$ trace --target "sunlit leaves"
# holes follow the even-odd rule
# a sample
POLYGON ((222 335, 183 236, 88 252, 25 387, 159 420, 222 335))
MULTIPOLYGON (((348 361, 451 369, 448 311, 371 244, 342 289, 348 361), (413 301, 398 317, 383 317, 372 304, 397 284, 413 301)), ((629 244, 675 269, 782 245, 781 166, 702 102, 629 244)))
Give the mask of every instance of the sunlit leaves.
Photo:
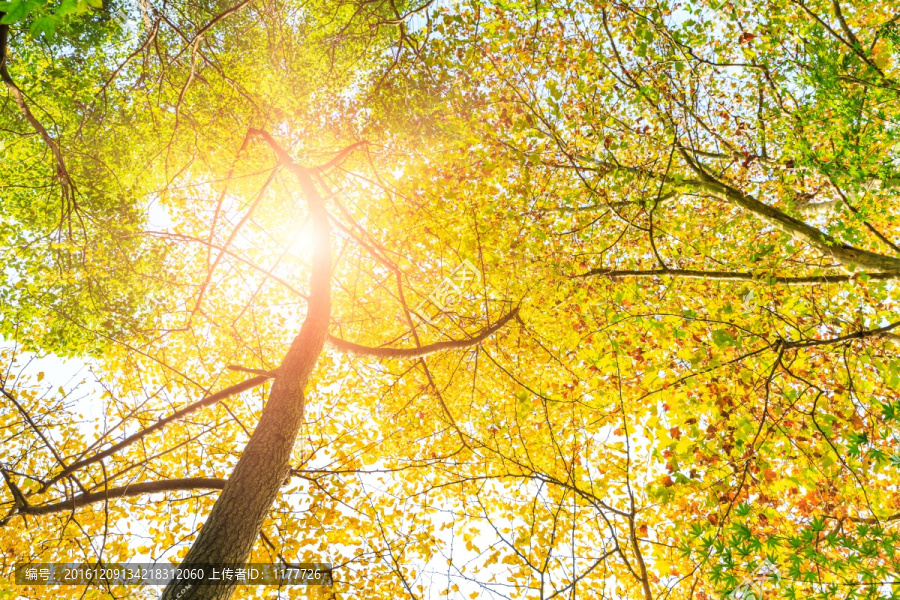
MULTIPOLYGON (((121 436, 243 376, 225 366, 277 368, 305 313, 306 262, 301 191, 281 174, 246 217, 275 163, 267 148, 243 141, 248 125, 267 127, 286 148, 301 149, 303 165, 325 162, 340 148, 365 139, 370 143, 320 180, 334 221, 333 335, 372 346, 403 346, 467 337, 515 305, 521 317, 480 346, 415 360, 366 360, 327 350, 310 382, 305 425, 293 456, 294 474, 274 506, 255 557, 314 560, 329 556, 342 565, 339 592, 349 597, 462 596, 644 596, 637 556, 642 557, 653 597, 694 598, 730 592, 768 559, 782 573, 784 597, 878 597, 877 584, 895 574, 900 364, 894 331, 861 335, 898 320, 897 283, 885 274, 841 267, 832 250, 851 246, 892 256, 897 235, 897 32, 885 3, 842 5, 849 27, 865 43, 848 45, 830 2, 693 2, 686 5, 502 2, 427 6, 402 21, 388 4, 258 4, 223 20, 193 46, 190 35, 227 6, 180 6, 158 24, 153 10, 134 21, 136 39, 125 41, 115 27, 57 24, 65 15, 99 16, 70 0, 58 6, 8 3, 8 17, 40 37, 70 27, 70 51, 17 38, 10 67, 56 125, 77 181, 84 222, 60 223, 55 173, 19 112, 4 111, 2 240, 8 285, 2 291, 4 336, 42 350, 95 357, 104 419, 91 422, 90 434, 121 436), (703 174, 834 237, 824 249, 697 185, 703 174), (434 322, 410 314, 464 259, 478 265, 484 279, 434 322), (140 50, 108 86, 104 85, 135 49, 140 50), (829 278, 788 285, 788 277, 829 278)), ((258 420, 264 387, 173 424, 103 464, 118 482, 182 476, 227 477, 258 420)), ((110 516, 137 515, 149 530, 117 540, 116 552, 183 553, 213 498, 199 494, 113 502, 110 516)), ((43 477, 59 466, 8 406, 3 415, 17 437, 6 458, 43 477)), ((26 386, 19 392, 71 456, 95 440, 72 426, 73 412, 51 416, 26 386)), ((48 555, 71 553, 81 534, 61 518, 34 520, 48 555)), ((78 521, 96 536, 107 513, 83 509, 78 521)), ((106 476, 97 464, 83 475, 94 486, 106 476)), ((58 487, 34 501, 51 501, 67 493, 58 487)))

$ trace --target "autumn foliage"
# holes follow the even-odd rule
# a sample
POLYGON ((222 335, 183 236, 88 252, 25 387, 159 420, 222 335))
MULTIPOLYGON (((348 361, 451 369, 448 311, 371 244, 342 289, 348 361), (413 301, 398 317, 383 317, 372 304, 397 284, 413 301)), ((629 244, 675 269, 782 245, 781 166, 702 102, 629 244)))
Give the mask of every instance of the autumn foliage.
MULTIPOLYGON (((332 562, 333 588, 194 588, 180 600, 196 598, 624 598, 663 600, 735 597, 750 582, 769 598, 896 598, 900 561, 900 341, 900 12, 890 1, 750 0, 506 2, 276 1, 111 4, 14 0, 0 3, 0 70, 7 94, 0 102, 0 330, 2 348, 0 550, 6 574, 17 561, 179 561, 215 555, 273 563, 332 562), (83 367, 72 381, 62 377, 57 356, 83 367)), ((133 587, 39 588, 3 580, 0 597, 150 598, 159 591, 133 587)))

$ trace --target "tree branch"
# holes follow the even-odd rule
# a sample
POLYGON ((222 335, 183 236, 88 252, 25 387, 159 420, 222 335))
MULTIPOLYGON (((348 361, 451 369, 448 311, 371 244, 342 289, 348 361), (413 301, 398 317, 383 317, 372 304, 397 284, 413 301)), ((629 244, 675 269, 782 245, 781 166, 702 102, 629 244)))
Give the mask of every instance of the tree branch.
POLYGON ((163 428, 170 423, 178 420, 202 408, 216 403, 224 399, 262 384, 273 377, 275 373, 257 376, 219 391, 179 410, 167 417, 159 420, 153 424, 127 437, 120 442, 96 454, 71 464, 51 479, 43 486, 41 491, 46 490, 49 486, 79 469, 95 463, 142 439, 148 435, 163 428))
MULTIPOLYGON (((58 144, 34 115, 29 108, 24 95, 15 83, 7 69, 8 47, 8 39, 9 25, 0 25, 0 77, 10 92, 16 105, 25 119, 40 136, 53 154, 56 164, 56 177, 60 182, 64 204, 63 209, 63 221, 77 207, 71 194, 71 181, 58 144)), ((0 20, 4 17, 6 13, 0 12, 0 20)))
POLYGON ((625 171, 655 178, 678 187, 682 186, 701 191, 752 213, 769 224, 816 249, 823 254, 834 258, 846 268, 860 268, 883 272, 900 271, 900 258, 883 255, 844 244, 829 235, 810 225, 758 200, 751 195, 743 192, 711 176, 699 163, 694 161, 688 153, 692 149, 679 146, 681 154, 688 166, 700 178, 677 180, 643 168, 628 167, 586 157, 581 157, 609 170, 625 171))
POLYGON ((0 391, 16 408, 34 432, 41 440, 57 461, 63 468, 66 468, 66 464, 55 448, 46 437, 22 405, 18 402, 14 396, 5 389, 5 381, 0 386, 0 391))
POLYGON ((900 259, 879 254, 844 244, 827 234, 781 211, 758 200, 752 196, 717 180, 711 176, 682 149, 682 154, 692 170, 699 175, 700 180, 685 180, 685 184, 704 191, 729 203, 751 212, 763 220, 797 239, 806 243, 828 256, 832 257, 848 268, 859 267, 881 271, 900 271, 900 259))
POLYGON ((855 523, 859 523, 877 525, 884 522, 888 522, 900 520, 900 513, 896 513, 882 518, 874 517, 853 517, 849 516, 845 517, 841 517, 830 515, 825 515, 824 518, 839 521, 838 525, 844 521, 849 521, 855 523))
POLYGON ((304 299, 308 299, 307 295, 294 287, 286 281, 248 259, 220 245, 215 244, 208 241, 188 235, 174 232, 147 231, 137 233, 124 235, 123 237, 143 235, 197 243, 202 244, 210 249, 218 250, 224 253, 228 256, 248 266, 276 282, 295 295, 304 299))
MULTIPOLYGON (((857 278, 852 275, 828 275, 787 277, 781 276, 774 276, 763 273, 694 270, 688 269, 623 270, 618 270, 603 268, 594 268, 576 277, 604 276, 610 278, 633 277, 661 277, 665 276, 694 279, 711 280, 756 281, 763 283, 794 285, 815 285, 825 283, 837 283, 848 282, 857 278)), ((900 279, 900 272, 889 272, 887 273, 866 273, 865 277, 876 280, 889 280, 900 279)))
POLYGON ((628 172, 662 181, 677 188, 684 187, 705 193, 752 213, 769 224, 816 249, 824 255, 832 257, 848 269, 860 268, 883 272, 900 271, 900 258, 887 256, 844 244, 831 236, 810 225, 758 200, 758 199, 714 178, 697 162, 688 153, 694 150, 679 145, 679 150, 686 163, 699 179, 676 179, 650 170, 638 167, 630 167, 581 155, 576 158, 594 163, 606 171, 628 172))
POLYGON ((833 338, 821 340, 816 339, 810 340, 792 342, 788 341, 782 342, 783 348, 803 348, 834 344, 855 340, 889 335, 892 330, 900 327, 900 321, 888 325, 877 329, 860 331, 850 334, 833 338))
POLYGON ((328 341, 332 346, 341 351, 357 355, 378 358, 420 358, 440 351, 469 348, 478 345, 504 326, 518 315, 518 306, 491 326, 484 329, 477 335, 465 340, 458 340, 444 341, 414 348, 400 348, 368 347, 341 339, 332 335, 328 335, 328 341))
POLYGON ((336 157, 325 163, 314 168, 321 173, 324 173, 338 165, 352 152, 362 146, 363 146, 369 143, 366 141, 360 141, 340 150, 336 157))
MULTIPOLYGON (((222 489, 226 483, 226 479, 194 477, 138 483, 92 492, 80 494, 67 500, 55 503, 35 506, 30 505, 18 506, 18 513, 29 515, 43 515, 72 510, 87 505, 119 498, 174 491, 204 489, 222 489)), ((5 519, 0 524, 5 524, 5 519)))
POLYGON ((0 470, 9 489, 13 497, 16 507, 21 510, 23 508, 27 506, 27 501, 18 487, 9 476, 8 471, 4 468, 0 469, 0 470))

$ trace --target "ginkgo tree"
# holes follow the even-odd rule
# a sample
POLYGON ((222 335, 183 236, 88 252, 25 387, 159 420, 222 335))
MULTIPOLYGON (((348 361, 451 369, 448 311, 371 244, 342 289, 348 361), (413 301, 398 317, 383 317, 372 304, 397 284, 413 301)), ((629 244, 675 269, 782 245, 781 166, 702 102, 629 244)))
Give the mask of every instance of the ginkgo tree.
MULTIPOLYGON (((895 598, 900 505, 898 306, 900 147, 900 12, 889 2, 847 4, 832 0, 644 2, 292 2, 247 1, 109 6, 7 2, 0 23, 0 59, 8 96, 0 115, 0 244, 4 250, 3 528, 4 567, 19 562, 125 562, 139 555, 191 566, 223 562, 333 563, 333 586, 168 585, 163 598, 300 597, 716 598, 720 597, 895 598), (72 389, 26 366, 34 353, 74 357, 91 367, 91 379, 72 389)), ((61 596, 142 597, 142 588, 98 584, 52 588, 61 596)), ((50 589, 9 582, 14 594, 41 598, 50 589)))

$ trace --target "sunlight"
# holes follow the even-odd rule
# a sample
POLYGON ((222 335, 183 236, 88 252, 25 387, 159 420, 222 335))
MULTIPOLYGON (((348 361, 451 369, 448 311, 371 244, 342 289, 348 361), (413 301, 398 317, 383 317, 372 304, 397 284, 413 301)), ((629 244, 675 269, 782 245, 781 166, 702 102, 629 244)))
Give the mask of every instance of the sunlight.
POLYGON ((321 237, 307 219, 303 223, 296 227, 290 237, 288 253, 299 258, 305 258, 310 256, 321 237))
POLYGON ((0 0, 0 265, 0 598, 212 600, 376 598, 689 600, 787 598, 900 599, 900 229, 900 0, 740 0, 483 2, 479 0, 138 2, 134 0, 0 0))

